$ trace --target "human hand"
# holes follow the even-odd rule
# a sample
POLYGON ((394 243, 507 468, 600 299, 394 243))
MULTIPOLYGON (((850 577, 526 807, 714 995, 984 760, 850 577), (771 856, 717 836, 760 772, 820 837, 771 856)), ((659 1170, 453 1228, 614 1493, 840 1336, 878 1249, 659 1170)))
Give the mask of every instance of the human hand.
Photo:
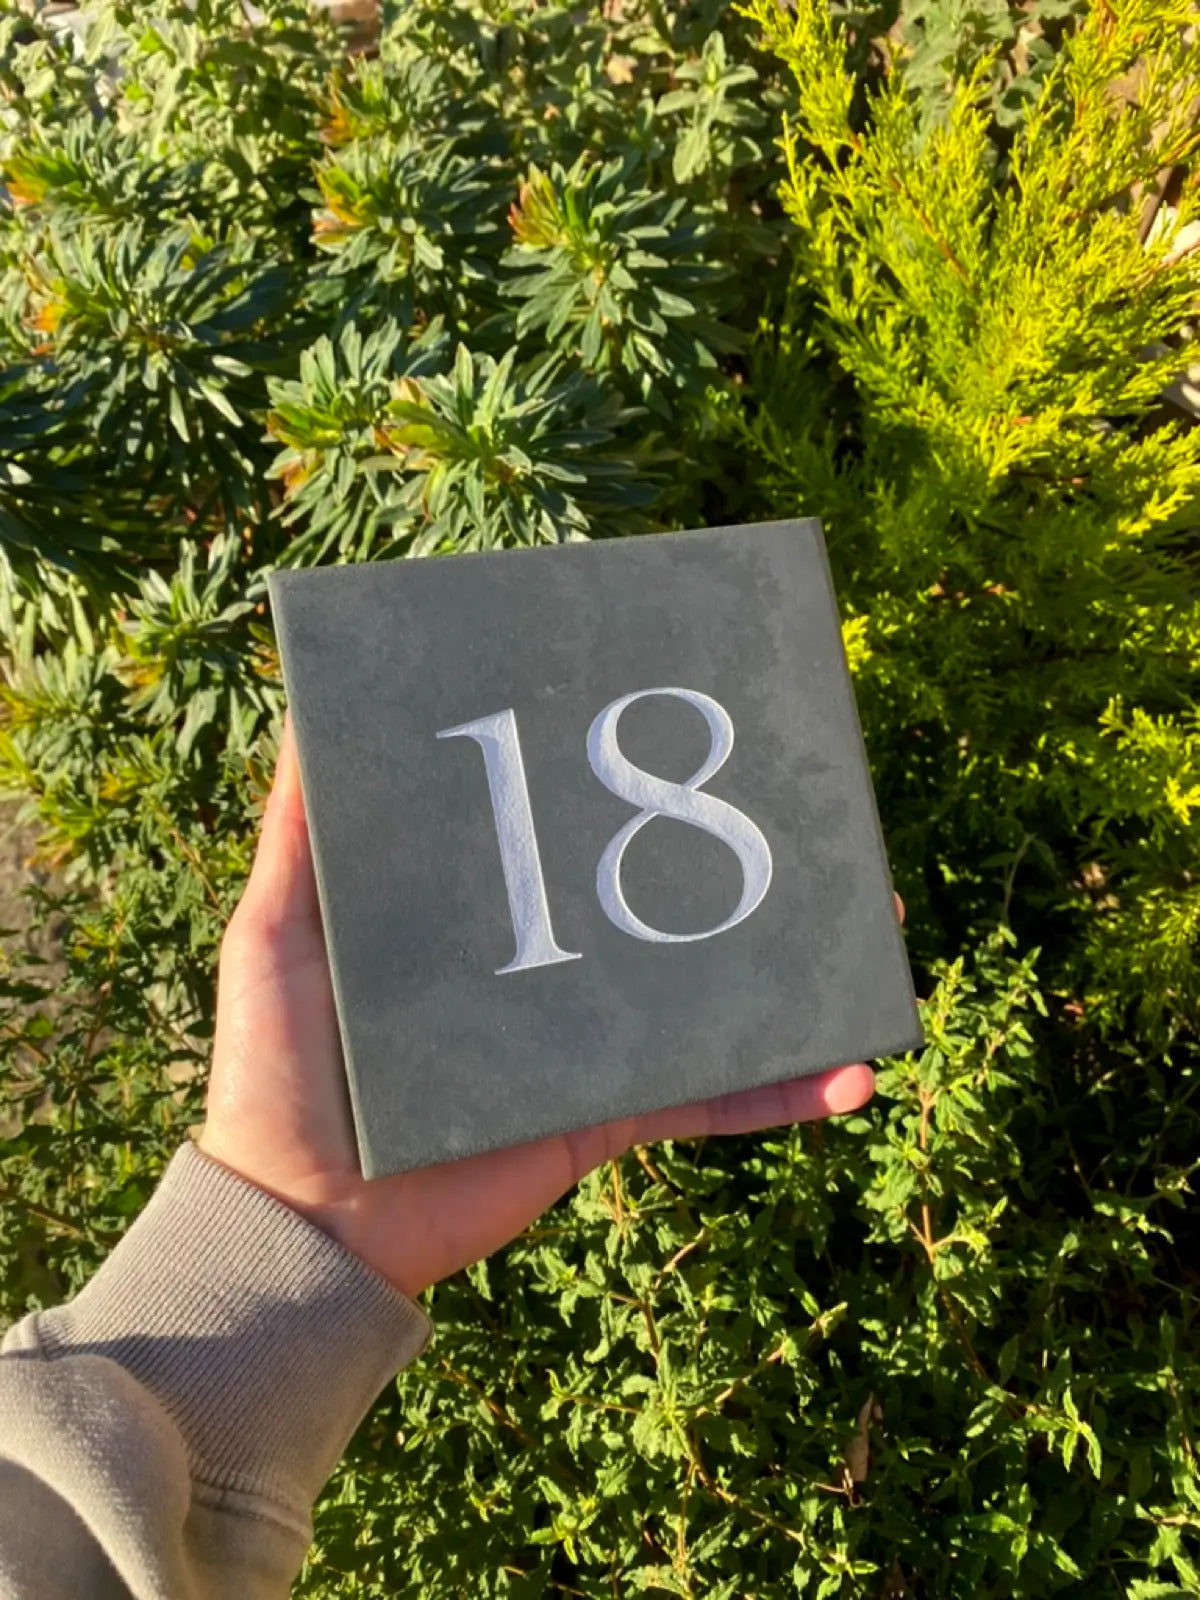
POLYGON ((638 1144, 664 1139, 744 1132, 847 1112, 865 1104, 873 1090, 873 1073, 864 1063, 593 1127, 369 1182, 360 1175, 292 732, 287 725, 250 880, 227 929, 221 952, 216 1029, 206 1121, 198 1142, 204 1153, 295 1208, 410 1296, 503 1245, 592 1168, 638 1144))

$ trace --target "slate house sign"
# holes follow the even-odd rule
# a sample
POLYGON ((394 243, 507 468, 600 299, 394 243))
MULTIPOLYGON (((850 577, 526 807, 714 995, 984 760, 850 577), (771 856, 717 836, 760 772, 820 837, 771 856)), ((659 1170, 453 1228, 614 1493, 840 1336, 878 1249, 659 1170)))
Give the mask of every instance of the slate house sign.
POLYGON ((273 575, 271 592, 298 749, 360 1154, 371 1177, 595 1122, 918 1046, 921 1038, 819 524, 805 521, 273 575))

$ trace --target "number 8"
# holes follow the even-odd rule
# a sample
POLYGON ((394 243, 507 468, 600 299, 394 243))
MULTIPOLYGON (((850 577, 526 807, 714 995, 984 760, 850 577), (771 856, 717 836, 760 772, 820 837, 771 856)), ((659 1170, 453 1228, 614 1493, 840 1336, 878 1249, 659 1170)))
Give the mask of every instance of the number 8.
POLYGON ((642 809, 614 835, 602 854, 597 870, 597 892, 602 908, 616 927, 633 936, 650 942, 689 942, 712 937, 737 925, 758 908, 770 885, 773 867, 769 844, 757 826, 741 811, 717 797, 701 792, 701 788, 727 761, 734 743, 734 726, 726 710, 715 699, 696 691, 674 687, 637 691, 612 702, 594 720, 587 735, 587 752, 592 771, 611 792, 642 809), (699 933, 673 934, 654 929, 638 918, 626 902, 620 878, 624 851, 635 835, 655 817, 674 818, 718 837, 737 854, 743 873, 743 890, 738 905, 725 921, 699 933), (659 778, 632 764, 619 748, 617 730, 622 712, 632 703, 652 695, 674 695, 700 710, 712 736, 708 756, 694 775, 682 784, 659 778))

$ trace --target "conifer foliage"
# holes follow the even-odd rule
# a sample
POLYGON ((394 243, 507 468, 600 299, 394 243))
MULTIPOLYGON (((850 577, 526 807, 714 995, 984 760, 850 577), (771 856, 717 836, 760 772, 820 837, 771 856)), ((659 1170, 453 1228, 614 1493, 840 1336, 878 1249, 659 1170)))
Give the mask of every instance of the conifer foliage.
POLYGON ((825 1127, 639 1151, 597 1173, 500 1256, 430 1293, 439 1340, 368 1417, 323 1500, 301 1594, 775 1596, 1162 1600, 1200 1593, 1200 1378, 1196 1262, 1200 749, 1197 501, 1200 449, 1186 382, 1200 276, 1200 50, 1194 14, 1162 0, 914 0, 900 8, 768 0, 390 0, 369 44, 298 0, 94 0, 83 20, 0 0, 0 628, 6 660, 0 775, 41 836, 32 908, 63 954, 47 973, 10 937, 0 976, 0 1319, 69 1294, 118 1238, 201 1107, 218 938, 247 873, 284 704, 264 585, 275 566, 394 559, 812 513, 825 520, 878 793, 924 1002, 928 1049, 883 1066, 873 1107, 825 1127))

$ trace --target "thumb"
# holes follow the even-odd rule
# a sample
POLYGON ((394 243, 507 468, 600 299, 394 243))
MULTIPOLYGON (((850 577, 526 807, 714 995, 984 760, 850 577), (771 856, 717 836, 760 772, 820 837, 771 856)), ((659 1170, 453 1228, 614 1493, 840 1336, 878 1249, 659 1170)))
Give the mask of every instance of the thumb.
POLYGON ((309 840, 293 728, 289 717, 285 720, 273 785, 266 805, 254 865, 235 916, 242 924, 251 923, 261 932, 279 931, 296 922, 310 923, 319 917, 319 903, 309 840))

